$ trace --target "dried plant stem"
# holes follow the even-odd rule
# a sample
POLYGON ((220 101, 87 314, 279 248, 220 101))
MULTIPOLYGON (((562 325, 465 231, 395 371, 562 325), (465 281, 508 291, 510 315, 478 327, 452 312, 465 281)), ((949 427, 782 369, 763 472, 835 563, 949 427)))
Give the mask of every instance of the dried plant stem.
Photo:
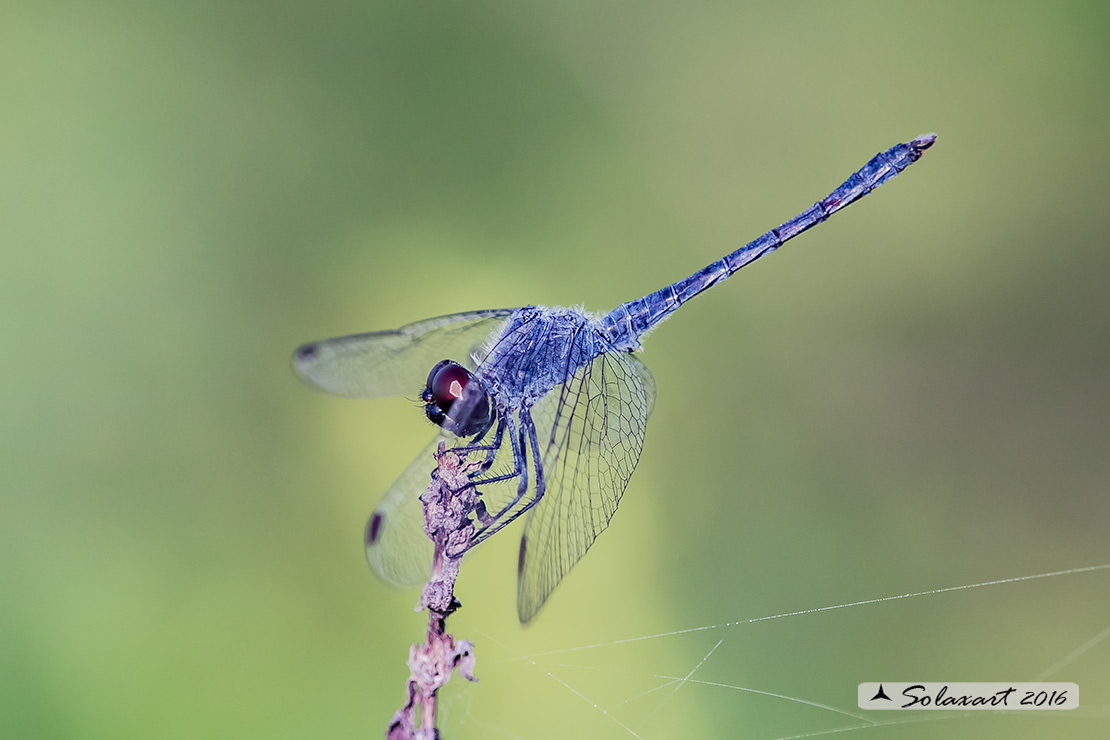
POLYGON ((387 740, 437 740, 440 736, 436 724, 436 693, 449 679, 455 667, 466 680, 476 681, 473 672, 475 661, 472 642, 456 639, 446 631, 446 618, 462 605, 452 594, 461 561, 446 554, 461 552, 471 540, 474 530, 470 515, 477 505, 477 495, 467 475, 478 467, 479 463, 465 461, 465 454, 446 450, 442 441, 435 456, 437 465, 427 490, 421 497, 425 519, 425 531, 434 544, 432 577, 423 590, 419 607, 429 611, 426 641, 410 646, 408 665, 411 673, 407 683, 407 699, 405 705, 393 716, 386 733, 387 740), (416 715, 420 707, 419 723, 416 715))

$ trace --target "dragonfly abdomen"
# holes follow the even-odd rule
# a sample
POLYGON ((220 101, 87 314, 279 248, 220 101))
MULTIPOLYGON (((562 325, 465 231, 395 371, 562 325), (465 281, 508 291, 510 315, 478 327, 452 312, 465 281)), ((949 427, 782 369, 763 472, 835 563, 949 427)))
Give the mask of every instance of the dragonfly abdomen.
POLYGON ((821 222, 848 205, 863 197, 919 159, 936 140, 936 134, 926 134, 906 143, 902 143, 876 155, 830 194, 794 218, 769 231, 718 261, 680 281, 634 301, 622 304, 601 320, 601 334, 613 349, 635 350, 643 337, 684 303, 758 258, 773 251, 789 240, 821 222))

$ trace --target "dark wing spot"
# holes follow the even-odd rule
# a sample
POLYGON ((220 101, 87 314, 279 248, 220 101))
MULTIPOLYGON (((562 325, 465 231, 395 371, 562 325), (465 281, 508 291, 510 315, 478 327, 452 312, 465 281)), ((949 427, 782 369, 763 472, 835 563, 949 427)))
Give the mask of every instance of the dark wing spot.
POLYGON ((522 534, 519 551, 518 560, 518 579, 523 571, 525 563, 527 546, 527 536, 522 534))
POLYGON ((382 513, 375 511, 368 521, 365 533, 365 542, 366 546, 371 546, 376 544, 381 534, 381 530, 384 519, 384 515, 382 513))

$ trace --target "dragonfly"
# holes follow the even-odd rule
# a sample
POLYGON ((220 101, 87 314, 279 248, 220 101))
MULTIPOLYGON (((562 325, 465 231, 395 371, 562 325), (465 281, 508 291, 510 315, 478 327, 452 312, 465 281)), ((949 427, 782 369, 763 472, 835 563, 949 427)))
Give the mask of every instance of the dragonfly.
POLYGON ((439 428, 435 437, 390 487, 367 523, 364 540, 368 561, 382 580, 404 588, 427 581, 432 564, 432 544, 424 533, 420 494, 427 486, 435 452, 442 439, 457 452, 476 455, 481 462, 469 475, 481 502, 472 519, 475 527, 468 545, 451 557, 458 557, 524 516, 518 556, 517 612, 522 625, 531 621, 563 578, 584 555, 612 519, 640 457, 655 396, 654 377, 637 355, 645 336, 689 300, 861 198, 917 161, 936 140, 936 134, 926 134, 877 154, 833 192, 792 219, 684 279, 618 307, 604 315, 580 309, 537 305, 456 313, 409 324, 398 329, 345 336, 301 345, 293 354, 294 372, 316 389, 343 397, 370 398, 419 393, 425 416, 439 428))

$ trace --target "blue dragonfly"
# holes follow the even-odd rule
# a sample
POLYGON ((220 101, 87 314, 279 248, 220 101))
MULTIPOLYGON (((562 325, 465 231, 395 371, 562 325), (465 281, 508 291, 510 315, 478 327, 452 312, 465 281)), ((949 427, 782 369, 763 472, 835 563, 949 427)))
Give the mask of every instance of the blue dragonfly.
POLYGON ((428 580, 433 546, 423 533, 420 495, 427 485, 435 451, 442 438, 461 452, 481 454, 481 463, 471 475, 481 499, 468 551, 522 516, 526 517, 519 548, 517 606, 520 623, 529 623, 564 576, 583 556, 611 520, 638 461, 656 389, 652 375, 636 354, 645 336, 685 302, 867 194, 918 160, 937 138, 931 133, 879 153, 826 197, 792 219, 688 277, 602 315, 575 308, 533 306, 465 312, 425 320, 393 330, 354 335, 305 344, 293 353, 294 372, 317 389, 340 396, 366 398, 412 394, 427 373, 421 396, 426 417, 440 428, 435 438, 396 480, 368 521, 364 540, 370 566, 387 582, 405 588, 428 580))

